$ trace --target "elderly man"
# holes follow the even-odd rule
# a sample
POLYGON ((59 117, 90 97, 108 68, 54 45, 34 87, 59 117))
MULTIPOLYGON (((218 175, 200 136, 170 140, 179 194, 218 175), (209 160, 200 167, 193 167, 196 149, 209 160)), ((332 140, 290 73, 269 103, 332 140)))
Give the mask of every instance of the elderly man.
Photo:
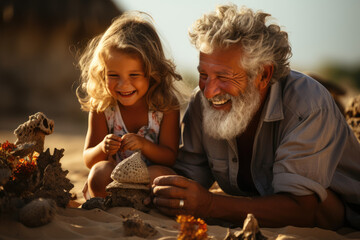
POLYGON ((200 75, 199 86, 190 102, 183 120, 183 140, 175 170, 182 176, 164 176, 156 178, 153 183, 154 203, 162 212, 169 215, 190 214, 205 218, 215 218, 240 225, 248 213, 253 213, 262 227, 278 227, 288 225, 336 229, 347 223, 354 227, 360 228, 360 145, 327 90, 316 81, 307 76, 289 69, 291 50, 286 32, 280 30, 278 25, 267 23, 268 14, 243 8, 239 11, 235 5, 217 7, 216 11, 204 16, 196 21, 189 33, 193 44, 200 50, 198 71, 200 75), (207 191, 215 180, 227 195, 217 195, 207 191))

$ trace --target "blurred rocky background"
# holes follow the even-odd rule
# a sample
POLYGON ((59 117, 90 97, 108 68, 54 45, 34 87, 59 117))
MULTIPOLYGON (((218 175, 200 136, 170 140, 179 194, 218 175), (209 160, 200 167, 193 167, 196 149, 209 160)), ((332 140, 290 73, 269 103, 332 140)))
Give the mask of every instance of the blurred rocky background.
POLYGON ((79 79, 80 73, 77 67, 78 53, 92 37, 101 33, 110 25, 112 19, 123 12, 111 0, 0 0, 0 127, 4 130, 13 130, 21 123, 27 120, 28 116, 40 111, 55 121, 55 131, 86 131, 87 113, 81 111, 75 92, 79 79))
MULTIPOLYGON (((79 82, 80 71, 77 67, 78 54, 92 37, 103 32, 110 24, 112 19, 126 10, 127 4, 133 1, 107 0, 0 0, 0 130, 12 131, 21 123, 25 122, 30 115, 40 111, 55 121, 55 132, 80 133, 85 136, 87 125, 87 113, 81 111, 75 92, 79 82)), ((295 67, 295 69, 308 73, 327 87, 343 110, 351 97, 359 95, 360 83, 360 63, 355 63, 350 66, 337 62, 324 62, 318 70, 309 72, 305 69, 295 67)), ((195 65, 192 69, 184 69, 180 72, 187 83, 192 88, 196 86, 198 78, 195 65)), ((171 8, 161 11, 161 17, 171 8)), ((155 21, 161 21, 160 15, 156 17, 155 21)), ((167 19, 174 27, 174 22, 167 19)), ((164 34, 165 40, 170 36, 164 34)))

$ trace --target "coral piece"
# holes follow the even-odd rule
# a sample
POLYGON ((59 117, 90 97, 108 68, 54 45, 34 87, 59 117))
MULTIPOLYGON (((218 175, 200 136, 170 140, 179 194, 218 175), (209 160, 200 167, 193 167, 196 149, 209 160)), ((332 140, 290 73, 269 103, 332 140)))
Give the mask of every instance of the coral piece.
POLYGON ((135 215, 128 216, 123 223, 124 232, 125 236, 137 236, 142 238, 146 238, 155 236, 158 232, 154 227, 147 223, 143 222, 143 221, 137 214, 133 214, 135 215))
POLYGON ((3 167, 5 168, 0 168, 0 186, 2 186, 7 183, 9 179, 12 174, 11 169, 7 167, 3 167))
POLYGON ((38 168, 42 175, 42 181, 40 187, 34 192, 34 196, 37 197, 50 198, 55 200, 58 206, 62 207, 66 207, 72 197, 70 191, 74 186, 66 176, 68 174, 68 170, 62 170, 60 160, 63 155, 64 149, 59 150, 55 148, 54 150, 54 154, 50 155, 49 149, 39 155, 38 160, 38 168))
POLYGON ((357 97, 352 98, 349 104, 346 108, 345 113, 345 115, 347 122, 354 132, 354 133, 360 143, 360 95, 356 96, 357 97))
POLYGON ((21 209, 19 213, 19 221, 25 225, 25 226, 32 227, 36 227, 44 225, 52 221, 56 212, 56 205, 55 201, 51 199, 46 199, 40 198, 32 201, 26 205, 22 208, 21 209))
POLYGON ((28 155, 31 155, 36 147, 36 143, 34 140, 33 142, 29 142, 17 145, 15 150, 12 153, 13 156, 18 156, 16 157, 22 158, 28 155))
POLYGON ((52 133, 54 129, 54 121, 46 117, 44 113, 39 112, 31 116, 30 115, 28 121, 18 126, 18 127, 14 132, 17 138, 15 145, 19 145, 21 144, 35 142, 35 144, 32 149, 40 154, 44 148, 44 141, 45 135, 48 135, 52 133))
POLYGON ((134 154, 127 158, 121 161, 114 169, 111 175, 111 177, 114 181, 109 184, 106 188, 106 191, 110 194, 107 196, 108 202, 108 207, 124 206, 128 207, 132 207, 141 211, 148 212, 150 209, 142 203, 144 199, 149 196, 150 192, 150 185, 149 187, 150 180, 148 171, 147 167, 145 163, 141 158, 141 152, 135 152, 134 154))
POLYGON ((45 135, 52 134, 54 127, 54 122, 46 117, 43 113, 37 113, 29 117, 29 121, 22 124, 14 131, 18 139, 15 144, 6 142, 0 145, 0 213, 19 214, 19 220, 25 225, 31 227, 35 227, 43 225, 51 221, 56 211, 56 206, 66 207, 71 199, 70 191, 74 186, 66 176, 69 171, 63 171, 61 167, 60 160, 63 156, 64 149, 59 150, 55 148, 53 156, 48 149, 43 153, 45 135))
POLYGON ((190 215, 178 215, 176 221, 181 224, 180 225, 180 231, 177 237, 177 240, 204 240, 208 239, 207 230, 207 225, 202 219, 198 218, 197 219, 190 215))
POLYGON ((245 220, 243 225, 243 229, 232 234, 229 228, 228 233, 224 240, 265 240, 268 238, 264 236, 263 236, 259 229, 259 226, 257 221, 253 214, 248 214, 246 219, 245 220))
POLYGON ((120 162, 114 169, 111 174, 111 178, 116 181, 118 182, 127 183, 141 183, 148 184, 150 180, 149 175, 146 164, 145 163, 141 158, 141 153, 139 152, 135 152, 135 153, 120 162))

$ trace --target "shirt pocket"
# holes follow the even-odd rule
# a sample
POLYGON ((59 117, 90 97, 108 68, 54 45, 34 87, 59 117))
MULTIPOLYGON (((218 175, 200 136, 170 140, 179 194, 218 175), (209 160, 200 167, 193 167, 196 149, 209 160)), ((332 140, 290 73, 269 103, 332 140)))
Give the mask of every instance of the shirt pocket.
POLYGON ((220 185, 228 185, 229 183, 229 171, 228 160, 226 159, 217 159, 209 157, 209 164, 212 172, 215 179, 218 183, 220 185))

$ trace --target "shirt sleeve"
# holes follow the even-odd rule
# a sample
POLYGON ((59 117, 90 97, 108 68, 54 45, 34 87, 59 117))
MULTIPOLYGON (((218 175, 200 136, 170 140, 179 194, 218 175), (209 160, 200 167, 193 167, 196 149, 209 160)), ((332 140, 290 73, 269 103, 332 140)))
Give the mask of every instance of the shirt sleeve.
POLYGON ((209 166, 207 157, 204 151, 202 143, 202 114, 200 98, 199 94, 199 90, 197 93, 191 100, 184 116, 181 126, 182 126, 181 143, 179 150, 178 157, 176 162, 174 166, 174 170, 178 173, 182 175, 198 182, 206 188, 210 188, 214 181, 214 179, 209 166))
POLYGON ((304 117, 298 117, 299 119, 296 124, 289 124, 276 151, 273 169, 274 176, 273 181, 274 193, 285 192, 300 196, 316 193, 322 201, 326 199, 327 195, 326 190, 329 187, 336 168, 340 160, 344 150, 346 140, 348 136, 348 132, 344 121, 332 111, 327 109, 316 109, 304 117))

